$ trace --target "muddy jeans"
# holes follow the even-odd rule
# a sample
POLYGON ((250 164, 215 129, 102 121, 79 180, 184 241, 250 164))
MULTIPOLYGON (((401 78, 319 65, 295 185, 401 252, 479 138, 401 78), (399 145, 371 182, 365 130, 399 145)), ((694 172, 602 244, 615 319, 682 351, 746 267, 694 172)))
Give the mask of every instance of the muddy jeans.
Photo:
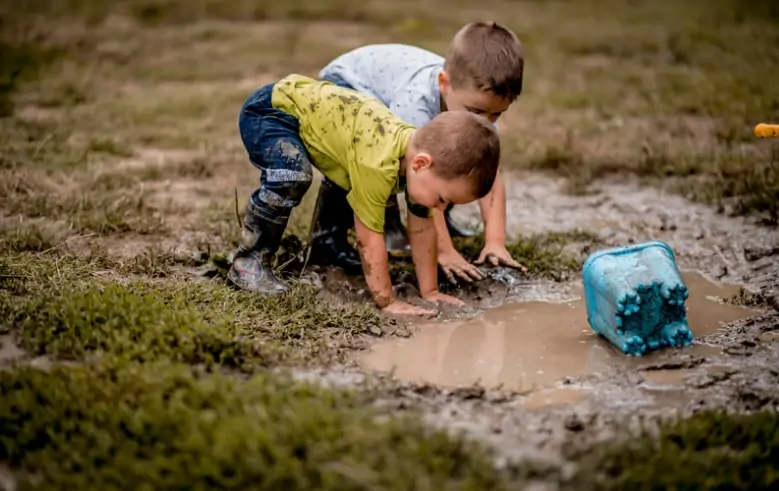
POLYGON ((282 225, 287 223, 293 208, 299 205, 311 184, 313 173, 311 161, 299 133, 299 123, 297 119, 272 106, 272 95, 274 84, 268 84, 255 92, 246 101, 239 115, 239 132, 252 164, 261 170, 260 187, 251 194, 251 203, 262 219, 282 225))

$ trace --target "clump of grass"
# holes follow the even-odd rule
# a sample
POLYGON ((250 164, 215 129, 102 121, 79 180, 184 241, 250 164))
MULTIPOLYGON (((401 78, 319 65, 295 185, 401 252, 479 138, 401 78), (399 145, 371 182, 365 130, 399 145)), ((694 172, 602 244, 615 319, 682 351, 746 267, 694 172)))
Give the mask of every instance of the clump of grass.
POLYGON ((195 375, 187 367, 165 364, 106 364, 75 367, 54 366, 48 373, 29 368, 0 372, 0 428, 0 459, 15 468, 19 485, 55 489, 226 489, 345 490, 350 489, 403 490, 423 486, 429 489, 508 489, 508 474, 495 470, 492 453, 479 445, 424 426, 418 418, 404 417, 380 421, 355 395, 291 381, 284 377, 258 374, 243 382, 220 374, 195 375))
MULTIPOLYGON (((528 268, 528 275, 551 278, 560 281, 579 270, 583 262, 582 254, 575 254, 566 249, 570 245, 579 244, 583 247, 582 252, 586 251, 588 247, 597 242, 597 238, 588 232, 574 230, 570 231, 536 234, 529 237, 521 237, 513 243, 506 245, 509 251, 516 260, 528 268)), ((476 260, 484 244, 483 234, 472 238, 455 238, 455 246, 467 260, 476 260)))
MULTIPOLYGON (((13 264, 4 258, 0 258, 0 301, 5 301, 10 295, 19 294, 25 291, 24 278, 13 264)), ((0 332, 3 330, 0 327, 0 332)))
MULTIPOLYGON (((27 39, 0 39, 0 118, 11 116, 15 110, 12 98, 13 93, 19 88, 20 84, 33 80, 38 76, 42 67, 49 63, 55 58, 57 53, 51 49, 47 49, 27 39)), ((8 25, 3 27, 8 30, 8 25)))
POLYGON ((737 215, 755 215, 762 218, 766 225, 776 225, 779 221, 779 146, 773 146, 767 154, 759 154, 755 156, 735 155, 716 155, 711 157, 709 161, 710 170, 694 179, 680 182, 677 186, 681 192, 693 200, 717 204, 737 215))
POLYGON ((168 278, 173 275, 175 266, 186 266, 195 264, 194 259, 175 249, 154 244, 147 247, 134 256, 128 258, 112 256, 109 250, 101 245, 93 246, 85 260, 91 263, 95 268, 114 271, 124 276, 141 276, 147 278, 168 278))
POLYGON ((243 291, 234 291, 217 282, 199 283, 174 284, 164 291, 156 291, 156 295, 166 300, 174 296, 179 296, 208 322, 215 322, 227 316, 242 336, 273 339, 302 346, 313 341, 320 341, 325 344, 337 344, 362 334, 368 334, 377 328, 380 321, 377 313, 368 306, 329 303, 317 298, 314 288, 297 285, 290 294, 274 297, 267 297, 243 291))
POLYGON ((18 331, 21 345, 28 352, 64 359, 83 359, 92 354, 109 354, 135 361, 147 361, 164 358, 191 364, 222 365, 235 368, 250 365, 266 366, 278 361, 281 352, 257 341, 237 338, 235 328, 225 318, 206 323, 196 310, 190 308, 179 298, 169 296, 163 301, 154 289, 141 295, 131 286, 109 284, 91 287, 85 290, 54 292, 3 306, 3 316, 18 331))
POLYGON ((775 306, 775 300, 771 297, 758 292, 759 293, 753 293, 742 287, 740 287, 739 292, 725 299, 725 302, 730 304, 743 306, 760 308, 771 307, 775 306))
POLYGON ((147 234, 158 230, 162 225, 162 220, 158 209, 149 203, 148 192, 137 186, 132 189, 108 182, 99 177, 95 179, 88 180, 74 189, 68 184, 59 184, 49 176, 27 172, 18 172, 7 176, 7 180, 0 185, 0 204, 9 214, 17 214, 32 218, 42 218, 66 221, 76 232, 92 232, 100 234, 112 234, 132 231, 141 234, 147 234))
POLYGON ((56 169, 63 171, 83 166, 88 161, 88 152, 85 148, 68 143, 71 136, 70 129, 50 121, 31 121, 15 117, 0 118, 0 147, 3 151, 0 155, 0 169, 28 169, 33 168, 56 169))
POLYGON ((104 138, 96 137, 89 140, 87 148, 90 152, 101 153, 121 157, 131 157, 133 153, 132 149, 125 143, 113 138, 104 138))
POLYGON ((50 230, 43 228, 36 224, 21 224, 17 227, 0 229, 0 249, 6 254, 13 254, 27 252, 42 252, 54 249, 58 246, 59 242, 56 236, 50 230))
POLYGON ((238 367, 271 365, 283 362, 325 362, 338 359, 358 337, 380 331, 378 314, 367 306, 332 304, 317 298, 314 288, 295 285, 289 294, 271 298, 250 292, 233 290, 221 282, 200 281, 196 282, 139 280, 120 284, 101 279, 97 274, 110 268, 116 271, 117 264, 98 254, 85 260, 71 257, 6 260, 0 285, 6 292, 0 311, 3 322, 17 331, 25 348, 31 352, 78 360, 101 352, 140 361, 165 358, 194 363, 238 367))
POLYGON ((645 434, 633 439, 598 449, 581 463, 581 471, 572 481, 574 489, 624 490, 683 489, 715 490, 724 489, 773 489, 779 486, 779 415, 771 410, 747 415, 731 415, 720 412, 705 412, 662 426, 658 435, 645 434))

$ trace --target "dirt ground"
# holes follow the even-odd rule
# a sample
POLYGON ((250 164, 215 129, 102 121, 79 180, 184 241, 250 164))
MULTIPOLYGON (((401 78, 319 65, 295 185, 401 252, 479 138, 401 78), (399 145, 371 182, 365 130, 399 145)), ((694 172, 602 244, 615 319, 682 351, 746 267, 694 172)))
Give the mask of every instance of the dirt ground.
MULTIPOLYGON (((778 122, 779 12, 773 2, 693 1, 680 4, 649 0, 562 1, 406 2, 332 0, 313 4, 234 0, 73 2, 50 0, 0 5, 0 245, 0 389, 0 489, 71 489, 89 485, 107 489, 197 487, 287 489, 648 489, 662 485, 704 489, 769 486, 776 473, 779 391, 779 141, 758 140, 751 131, 758 122, 778 122), (438 384, 421 368, 415 381, 365 366, 360 360, 383 343, 414 342, 431 323, 382 317, 371 307, 362 278, 310 267, 301 272, 316 184, 295 212, 277 264, 296 285, 288 299, 270 300, 227 289, 222 276, 236 244, 243 205, 259 179, 241 147, 235 124, 240 105, 253 90, 291 72, 311 75, 338 54, 368 42, 405 42, 443 53, 452 34, 466 21, 487 18, 507 23, 526 45, 526 92, 501 120, 502 166, 506 182, 509 248, 530 270, 524 275, 497 267, 479 285, 441 285, 471 306, 463 311, 442 310, 435 323, 478 321, 491 312, 537 301, 564 302, 580 295, 582 260, 600 248, 657 239, 671 245, 682 271, 697 272, 729 294, 709 301, 752 310, 694 340, 694 347, 627 359, 599 340, 614 362, 558 376, 544 388, 438 384), (759 435, 764 453, 722 443, 691 443, 702 434, 731 435, 759 435), (632 439, 677 444, 680 457, 663 446, 670 460, 623 446, 632 439), (689 477, 691 468, 715 477, 707 484, 689 477)), ((401 257, 390 266, 399 296, 416 301, 412 266, 401 257)), ((481 226, 476 204, 455 208, 454 217, 475 229, 481 226)), ((478 254, 479 238, 456 243, 467 258, 478 254)))

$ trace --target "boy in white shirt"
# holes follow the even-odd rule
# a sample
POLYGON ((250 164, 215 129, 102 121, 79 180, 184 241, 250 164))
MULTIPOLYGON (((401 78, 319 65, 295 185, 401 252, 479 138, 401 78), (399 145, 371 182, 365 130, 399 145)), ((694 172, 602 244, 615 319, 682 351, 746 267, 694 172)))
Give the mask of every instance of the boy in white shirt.
MULTIPOLYGON (((445 58, 417 47, 398 44, 369 45, 355 49, 337 58, 321 70, 319 78, 369 95, 379 100, 403 120, 414 125, 423 126, 445 110, 463 110, 482 115, 495 124, 499 118, 521 94, 524 66, 523 47, 512 31, 494 22, 474 22, 463 27, 455 36, 445 58)), ((348 230, 353 225, 342 211, 344 198, 325 179, 318 198, 316 214, 311 233, 311 261, 318 264, 339 266, 348 271, 359 270, 359 256, 346 239, 348 230)), ((506 237, 505 225, 506 203, 504 182, 499 174, 489 194, 479 201, 485 226, 485 245, 475 264, 502 265, 522 269, 505 247, 506 237)), ((436 210, 435 217, 439 264, 450 279, 458 278, 469 282, 483 278, 481 271, 462 257, 454 248, 451 237, 473 235, 471 231, 456 226, 449 215, 450 206, 444 211, 436 210)), ((392 196, 386 212, 385 233, 387 247, 390 252, 408 251, 408 238, 400 220, 396 196, 392 196)))

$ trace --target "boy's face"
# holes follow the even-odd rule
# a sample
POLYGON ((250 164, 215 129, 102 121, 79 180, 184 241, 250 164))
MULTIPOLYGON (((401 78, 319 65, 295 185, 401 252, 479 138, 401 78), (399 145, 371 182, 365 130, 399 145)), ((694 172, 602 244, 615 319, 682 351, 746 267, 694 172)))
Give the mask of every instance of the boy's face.
POLYGON ((448 204, 468 204, 478 199, 474 196, 472 183, 468 180, 463 178, 451 179, 443 179, 435 172, 432 160, 427 153, 419 153, 412 157, 406 171, 406 190, 412 203, 431 208, 437 208, 444 210, 448 204))
POLYGON ((508 109, 511 104, 510 100, 506 98, 497 96, 493 92, 480 90, 476 88, 464 87, 455 89, 451 85, 448 74, 443 70, 439 75, 439 89, 447 110, 463 110, 484 116, 493 124, 508 109))

